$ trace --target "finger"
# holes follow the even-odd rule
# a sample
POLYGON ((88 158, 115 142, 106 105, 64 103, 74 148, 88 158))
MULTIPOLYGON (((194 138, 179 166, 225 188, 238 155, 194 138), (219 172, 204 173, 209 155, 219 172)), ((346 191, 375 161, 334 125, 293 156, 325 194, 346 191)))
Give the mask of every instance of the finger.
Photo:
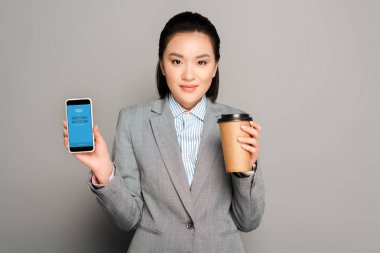
POLYGON ((68 133, 67 129, 64 129, 63 132, 63 137, 68 137, 68 133))
POLYGON ((100 133, 99 129, 97 125, 95 125, 94 129, 93 127, 94 137, 96 142, 104 142, 104 140, 100 133))
POLYGON ((252 145, 256 147, 258 146, 258 142, 255 138, 243 137, 238 137, 238 141, 244 144, 248 144, 252 145))
POLYGON ((262 129, 261 125, 260 125, 257 123, 253 121, 250 121, 250 125, 255 128, 259 130, 260 132, 262 129))
POLYGON ((63 122, 64 129, 67 129, 67 121, 65 119, 63 122))
POLYGON ((242 125, 241 128, 243 131, 257 138, 257 139, 259 138, 259 134, 258 130, 250 126, 242 125))
POLYGON ((254 153, 257 152, 258 149, 249 145, 245 144, 242 144, 242 147, 247 150, 252 154, 256 154, 254 153))
POLYGON ((67 150, 68 150, 68 137, 64 137, 64 145, 67 150))

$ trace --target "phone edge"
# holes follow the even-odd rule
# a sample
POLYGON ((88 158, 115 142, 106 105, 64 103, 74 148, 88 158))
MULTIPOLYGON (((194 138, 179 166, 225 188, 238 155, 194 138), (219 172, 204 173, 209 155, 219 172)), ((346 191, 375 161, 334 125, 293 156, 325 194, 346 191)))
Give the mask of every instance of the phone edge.
POLYGON ((95 151, 95 144, 93 128, 93 117, 94 119, 92 104, 93 103, 91 98, 87 97, 85 98, 69 98, 65 100, 65 110, 67 125, 68 139, 67 148, 68 152, 73 154, 80 153, 90 153, 95 151), (88 151, 80 151, 74 152, 70 150, 69 141, 69 127, 67 111, 67 103, 68 101, 77 100, 85 100, 83 99, 88 99, 90 102, 91 120, 91 127, 92 137, 93 149, 88 151))

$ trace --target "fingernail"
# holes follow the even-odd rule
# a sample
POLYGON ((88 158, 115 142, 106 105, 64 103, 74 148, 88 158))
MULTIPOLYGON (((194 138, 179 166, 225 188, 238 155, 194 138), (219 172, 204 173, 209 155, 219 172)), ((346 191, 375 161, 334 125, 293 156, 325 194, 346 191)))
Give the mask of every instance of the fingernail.
POLYGON ((239 139, 240 141, 244 139, 242 137, 238 137, 238 141, 239 139))

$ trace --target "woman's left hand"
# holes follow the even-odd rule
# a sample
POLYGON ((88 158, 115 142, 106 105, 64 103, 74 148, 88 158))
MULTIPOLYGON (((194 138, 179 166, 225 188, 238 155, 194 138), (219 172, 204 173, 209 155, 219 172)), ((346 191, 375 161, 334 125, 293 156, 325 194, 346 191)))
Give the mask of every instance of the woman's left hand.
POLYGON ((238 141, 242 143, 242 148, 250 152, 251 154, 250 160, 251 162, 251 168, 255 164, 258 157, 259 151, 259 138, 260 132, 262 128, 260 125, 253 121, 249 121, 250 126, 241 126, 242 131, 243 131, 251 135, 251 137, 244 137, 242 136, 238 137, 238 141))

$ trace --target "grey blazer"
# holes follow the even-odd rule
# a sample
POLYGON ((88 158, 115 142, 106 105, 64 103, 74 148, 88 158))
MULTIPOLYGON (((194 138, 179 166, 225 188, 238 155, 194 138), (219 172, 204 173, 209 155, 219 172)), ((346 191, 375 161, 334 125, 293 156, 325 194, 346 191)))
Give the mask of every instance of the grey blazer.
POLYGON ((116 225, 126 231, 137 229, 127 252, 138 252, 148 253, 213 252, 231 252, 236 253, 245 251, 238 231, 248 232, 257 228, 261 221, 265 207, 262 174, 259 159, 256 164, 256 172, 253 177, 240 178, 225 172, 219 128, 217 120, 221 114, 234 113, 244 113, 243 111, 217 103, 212 103, 208 97, 202 136, 191 189, 189 186, 181 156, 172 113, 167 99, 160 99, 143 104, 126 107, 120 110, 117 125, 117 129, 112 151, 112 159, 116 168, 113 180, 105 188, 95 189, 91 183, 91 170, 88 179, 89 187, 96 197, 103 210, 116 225))

